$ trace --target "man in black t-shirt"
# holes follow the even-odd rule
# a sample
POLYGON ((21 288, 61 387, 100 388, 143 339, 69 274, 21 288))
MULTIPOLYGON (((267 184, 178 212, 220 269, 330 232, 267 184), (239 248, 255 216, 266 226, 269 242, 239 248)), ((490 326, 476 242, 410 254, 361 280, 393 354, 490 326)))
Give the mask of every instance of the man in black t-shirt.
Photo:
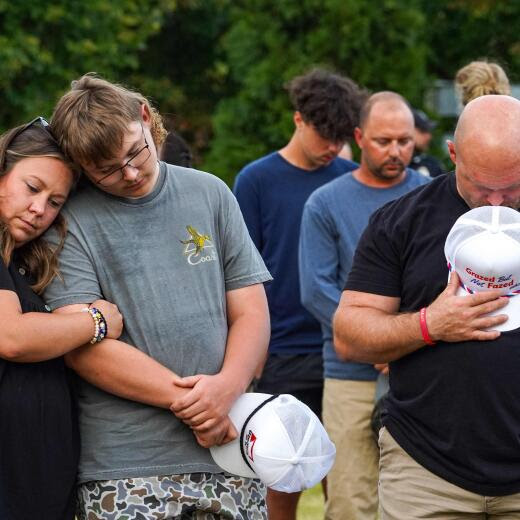
POLYGON ((457 218, 471 208, 487 205, 502 205, 519 209, 520 199, 520 101, 508 96, 483 96, 468 104, 458 121, 454 142, 448 143, 450 156, 456 167, 455 173, 442 176, 378 210, 373 216, 359 243, 352 268, 334 322, 334 342, 339 355, 345 359, 374 363, 390 362, 390 392, 383 413, 383 428, 380 433, 380 500, 383 520, 460 518, 473 514, 470 518, 520 517, 520 338, 520 328, 500 333, 492 328, 507 320, 507 314, 488 316, 489 312, 505 307, 509 298, 500 298, 500 290, 491 290, 462 297, 456 295, 460 280, 454 272, 446 286, 449 274, 444 254, 444 244, 449 231, 457 218))

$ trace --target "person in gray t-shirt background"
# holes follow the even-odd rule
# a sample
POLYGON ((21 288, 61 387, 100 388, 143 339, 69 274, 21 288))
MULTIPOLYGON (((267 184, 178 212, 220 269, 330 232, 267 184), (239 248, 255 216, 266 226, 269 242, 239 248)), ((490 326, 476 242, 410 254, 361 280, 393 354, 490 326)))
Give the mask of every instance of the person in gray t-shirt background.
POLYGON ((157 161, 156 148, 165 136, 160 117, 143 96, 89 74, 76 81, 55 107, 51 127, 64 150, 83 169, 86 177, 64 210, 70 229, 59 259, 63 278, 50 286, 44 296, 56 312, 72 312, 102 296, 118 305, 126 321, 121 340, 106 340, 74 350, 66 361, 78 373, 81 444, 78 518, 87 518, 95 512, 96 518, 178 516, 203 513, 231 518, 265 518, 265 487, 260 481, 224 474, 211 458, 208 447, 227 442, 238 435, 227 414, 235 400, 246 389, 265 354, 269 337, 269 318, 263 282, 271 278, 246 229, 237 202, 223 182, 211 175, 157 161))

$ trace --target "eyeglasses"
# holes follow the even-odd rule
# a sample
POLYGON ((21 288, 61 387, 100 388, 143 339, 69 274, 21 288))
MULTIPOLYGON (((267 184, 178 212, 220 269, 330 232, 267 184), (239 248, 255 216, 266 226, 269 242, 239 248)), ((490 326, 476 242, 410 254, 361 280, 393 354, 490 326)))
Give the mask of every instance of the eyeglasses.
POLYGON ((95 183, 105 187, 113 185, 120 181, 123 177, 125 168, 130 167, 137 169, 139 168, 150 158, 151 154, 150 148, 145 135, 143 126, 141 123, 142 135, 145 145, 132 155, 125 164, 112 170, 95 183))
MULTIPOLYGON (((46 119, 41 116, 39 116, 24 125, 20 126, 17 131, 14 132, 9 139, 9 140, 5 147, 6 152, 10 152, 9 148, 15 139, 21 135, 25 131, 29 128, 34 125, 38 125, 42 127, 58 145, 56 138, 50 130, 50 126, 46 119)), ((6 159, 4 154, 4 158, 2 162, 1 168, 3 171, 6 159)))

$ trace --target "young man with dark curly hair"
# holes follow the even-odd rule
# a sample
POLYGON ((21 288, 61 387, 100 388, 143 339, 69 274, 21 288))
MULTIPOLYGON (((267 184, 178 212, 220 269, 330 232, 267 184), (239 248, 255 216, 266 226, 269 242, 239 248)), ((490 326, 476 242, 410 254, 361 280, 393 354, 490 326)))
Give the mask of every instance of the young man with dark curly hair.
MULTIPOLYGON (((323 389, 322 336, 319 322, 301 305, 298 276, 298 244, 303 206, 311 193, 324 184, 357 167, 356 163, 337 157, 345 142, 352 136, 357 123, 364 94, 352 80, 321 69, 314 69, 306 74, 295 78, 287 85, 294 111, 295 130, 288 144, 280 150, 259 159, 244 167, 236 179, 234 190, 251 236, 275 280, 266 287, 269 305, 272 331, 268 357, 257 386, 257 391, 269 393, 290 393, 304 402, 320 417, 323 389)), ((289 494, 268 490, 267 502, 270 520, 295 518, 299 493, 289 494)))

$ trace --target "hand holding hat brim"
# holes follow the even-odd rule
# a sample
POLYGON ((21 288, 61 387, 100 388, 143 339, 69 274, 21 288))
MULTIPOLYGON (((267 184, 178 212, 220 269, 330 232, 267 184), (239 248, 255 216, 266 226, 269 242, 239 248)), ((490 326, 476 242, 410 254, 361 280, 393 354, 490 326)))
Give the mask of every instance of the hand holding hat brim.
MULTIPOLYGON (((459 308, 450 307, 451 301, 442 301, 441 295, 441 304, 447 305, 448 309, 437 308, 434 312, 445 313, 451 309, 457 318, 467 322, 461 324, 459 328, 473 329, 473 334, 466 333, 465 339, 487 340, 494 339, 500 335, 500 331, 512 330, 520 326, 520 215, 518 211, 504 206, 483 206, 470 210, 459 217, 450 230, 444 248, 449 270, 457 277, 456 295, 459 308)), ((448 339, 448 341, 463 341, 464 339, 448 339)))

